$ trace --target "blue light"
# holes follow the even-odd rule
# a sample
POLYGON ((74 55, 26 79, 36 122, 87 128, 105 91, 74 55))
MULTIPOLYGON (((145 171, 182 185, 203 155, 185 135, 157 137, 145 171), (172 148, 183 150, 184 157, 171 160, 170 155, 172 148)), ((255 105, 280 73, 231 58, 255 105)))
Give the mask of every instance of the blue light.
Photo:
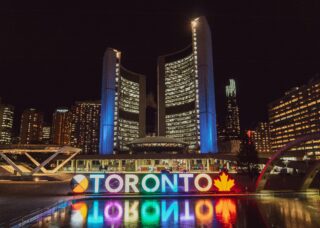
POLYGON ((161 188, 163 193, 167 192, 166 189, 166 183, 167 183, 169 187, 170 187, 173 192, 178 192, 178 175, 176 174, 171 175, 173 176, 173 184, 172 182, 168 177, 167 175, 163 174, 161 176, 161 183, 162 181, 161 188))
POLYGON ((100 154, 104 155, 109 154, 113 154, 113 149, 114 127, 114 120, 115 98, 115 88, 116 66, 115 68, 116 62, 116 54, 113 49, 107 49, 104 56, 103 63, 103 69, 101 99, 101 107, 100 130, 100 154))
POLYGON ((167 210, 166 201, 167 200, 162 200, 161 203, 161 219, 163 223, 166 223, 173 213, 174 217, 173 216, 175 225, 177 223, 178 223, 179 214, 178 205, 178 201, 175 200, 174 202, 170 204, 169 208, 167 210))
POLYGON ((88 217, 87 222, 89 226, 92 225, 95 227, 101 227, 97 225, 103 225, 103 216, 102 209, 100 212, 99 207, 99 202, 98 200, 94 200, 93 203, 92 208, 90 208, 88 217))
POLYGON ((94 193, 99 193, 100 181, 100 179, 102 179, 106 176, 103 174, 91 174, 90 177, 90 179, 94 179, 94 193))

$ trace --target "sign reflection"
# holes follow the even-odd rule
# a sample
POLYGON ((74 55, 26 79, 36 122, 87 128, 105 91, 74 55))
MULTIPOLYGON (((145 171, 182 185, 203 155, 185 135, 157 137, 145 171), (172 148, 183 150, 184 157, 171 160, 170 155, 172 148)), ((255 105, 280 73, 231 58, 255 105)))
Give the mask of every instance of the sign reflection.
POLYGON ((237 216, 236 203, 231 199, 219 199, 215 201, 210 199, 188 200, 169 200, 165 199, 163 200, 107 200, 105 201, 93 200, 78 202, 72 205, 71 210, 71 226, 85 225, 95 227, 105 225, 118 227, 123 224, 130 225, 136 225, 140 224, 149 226, 156 225, 160 225, 167 226, 180 224, 181 225, 211 225, 214 223, 231 224, 229 225, 235 224, 237 216))

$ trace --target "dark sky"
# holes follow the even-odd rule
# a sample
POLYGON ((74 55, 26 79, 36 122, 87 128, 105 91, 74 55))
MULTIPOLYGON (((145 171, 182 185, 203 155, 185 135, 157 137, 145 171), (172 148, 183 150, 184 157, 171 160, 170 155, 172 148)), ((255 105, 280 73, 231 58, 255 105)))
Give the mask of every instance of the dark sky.
POLYGON ((45 111, 47 121, 50 121, 53 110, 60 106, 70 106, 76 100, 100 99, 100 89, 103 52, 108 47, 113 47, 122 51, 123 65, 128 69, 147 75, 148 92, 155 92, 156 84, 156 62, 159 55, 179 50, 190 43, 190 19, 200 15, 206 16, 211 27, 213 38, 213 51, 218 119, 223 119, 224 87, 230 77, 235 78, 238 84, 241 124, 243 128, 252 128, 258 121, 267 119, 267 104, 280 96, 288 89, 305 83, 320 70, 320 1, 316 0, 300 1, 296 0, 280 1, 231 1, 227 0, 211 1, 150 1, 105 1, 103 5, 91 5, 92 1, 86 1, 86 5, 78 3, 58 5, 50 5, 42 2, 24 1, 24 3, 14 3, 2 4, 0 10, 0 94, 4 102, 12 104, 16 107, 18 118, 24 108, 35 107, 45 111))

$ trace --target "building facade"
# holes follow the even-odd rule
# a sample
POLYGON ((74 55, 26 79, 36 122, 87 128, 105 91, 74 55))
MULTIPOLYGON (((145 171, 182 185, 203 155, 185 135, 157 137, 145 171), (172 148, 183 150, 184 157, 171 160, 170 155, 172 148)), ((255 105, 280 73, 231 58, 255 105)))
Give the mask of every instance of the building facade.
POLYGON ((44 118, 43 113, 33 108, 31 108, 23 111, 21 118, 20 137, 20 143, 23 144, 34 144, 41 143, 42 141, 43 121, 44 123, 43 118, 44 118))
POLYGON ((53 114, 52 127, 52 143, 58 145, 70 145, 71 133, 71 117, 72 117, 71 113, 69 109, 63 108, 57 108, 53 114))
POLYGON ((227 85, 225 89, 226 95, 226 110, 225 131, 225 135, 226 139, 239 139, 240 137, 240 127, 239 108, 237 102, 237 97, 236 84, 234 79, 229 79, 229 85, 227 85))
POLYGON ((208 23, 204 17, 199 17, 191 21, 192 40, 190 45, 182 50, 168 55, 160 56, 158 60, 158 111, 157 128, 159 136, 173 137, 189 144, 189 151, 194 151, 203 153, 218 152, 217 145, 216 113, 215 106, 214 78, 213 69, 211 33, 208 23))
POLYGON ((1 104, 1 99, 0 101, 0 144, 11 144, 12 142, 12 132, 14 116, 14 107, 10 105, 1 104))
POLYGON ((110 154, 129 151, 127 144, 134 140, 145 136, 146 126, 146 83, 145 76, 128 70, 121 65, 121 53, 114 49, 108 48, 105 53, 103 63, 102 89, 101 106, 100 143, 100 154, 110 154))
POLYGON ((253 132, 253 141, 255 145, 255 147, 258 153, 269 153, 271 152, 270 137, 270 131, 269 124, 266 122, 259 122, 257 125, 257 126, 253 132))
POLYGON ((42 143, 45 144, 51 144, 52 140, 51 139, 52 128, 50 127, 52 126, 44 125, 42 129, 42 143))
MULTIPOLYGON (((287 144, 302 136, 316 133, 320 133, 320 79, 312 79, 307 84, 300 87, 296 87, 285 93, 285 95, 279 99, 269 104, 268 110, 269 114, 271 145, 272 151, 276 151, 287 144)), ((306 152, 306 155, 320 157, 320 140, 312 140, 290 150, 300 153, 306 152)))
POLYGON ((82 149, 81 154, 97 154, 99 150, 99 131, 100 115, 100 111, 101 107, 100 102, 85 101, 83 102, 76 102, 74 106, 71 109, 71 140, 70 144, 75 147, 82 149))

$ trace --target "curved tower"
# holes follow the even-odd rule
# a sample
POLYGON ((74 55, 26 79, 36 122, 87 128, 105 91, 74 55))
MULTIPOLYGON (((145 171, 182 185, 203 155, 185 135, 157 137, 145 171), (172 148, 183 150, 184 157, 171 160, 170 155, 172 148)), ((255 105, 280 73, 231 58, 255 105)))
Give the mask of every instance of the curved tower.
POLYGON ((145 136, 146 87, 145 76, 130 71, 121 66, 121 52, 114 49, 108 48, 105 53, 103 63, 102 91, 101 104, 101 115, 100 138, 100 154, 112 154, 116 151, 127 151, 128 149, 127 144, 133 140, 145 136))
POLYGON ((214 80, 212 54, 211 33, 205 17, 199 17, 191 21, 192 35, 191 45, 180 51, 168 55, 160 56, 158 62, 158 135, 176 138, 189 144, 189 150, 194 151, 200 150, 201 153, 217 152, 217 139, 214 80))

